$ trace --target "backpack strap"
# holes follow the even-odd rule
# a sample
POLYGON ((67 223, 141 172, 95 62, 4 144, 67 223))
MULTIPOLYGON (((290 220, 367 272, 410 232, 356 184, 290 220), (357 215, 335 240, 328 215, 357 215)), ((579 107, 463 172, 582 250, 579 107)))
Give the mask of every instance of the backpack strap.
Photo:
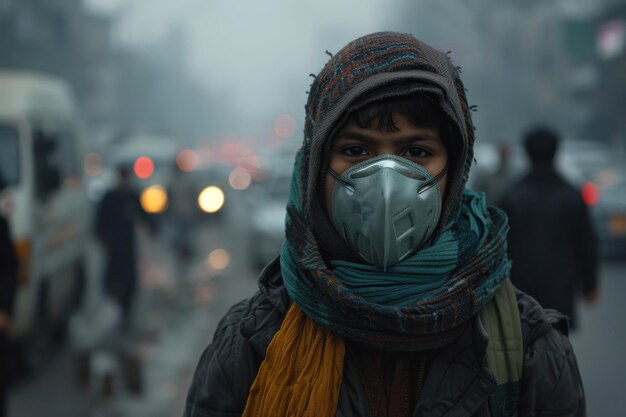
POLYGON ((494 373, 497 385, 489 399, 490 412, 493 417, 512 417, 516 415, 519 401, 524 354, 524 343, 520 315, 514 288, 510 279, 505 279, 491 301, 480 313, 480 319, 488 335, 488 344, 485 358, 487 367, 494 373))

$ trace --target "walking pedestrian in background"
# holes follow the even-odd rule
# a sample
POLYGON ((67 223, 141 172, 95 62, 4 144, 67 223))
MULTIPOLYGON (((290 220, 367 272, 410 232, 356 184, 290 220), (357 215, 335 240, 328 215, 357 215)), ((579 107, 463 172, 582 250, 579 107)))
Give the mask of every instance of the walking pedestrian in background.
POLYGON ((537 299, 543 307, 555 309, 569 316, 572 329, 577 326, 575 303, 577 296, 582 293, 586 304, 594 304, 599 298, 597 283, 597 244, 588 209, 580 192, 572 186, 556 171, 554 161, 558 150, 559 140, 556 132, 546 127, 537 127, 528 131, 524 139, 524 146, 532 165, 527 175, 512 185, 502 201, 501 206, 508 216, 510 225, 508 253, 513 262, 512 281, 520 289, 537 299))
POLYGON ((176 162, 172 168, 173 172, 172 184, 168 187, 167 192, 169 205, 167 214, 171 235, 171 246, 177 256, 176 259, 179 265, 185 265, 192 259, 193 253, 192 229, 197 211, 197 207, 194 203, 197 196, 197 190, 190 173, 182 170, 176 162))
POLYGON ((138 283, 135 226, 140 222, 148 225, 151 231, 157 230, 153 220, 142 209, 138 193, 133 188, 131 182, 131 169, 126 165, 119 165, 118 170, 118 181, 117 186, 105 194, 97 209, 95 224, 95 233, 106 254, 106 264, 103 284, 106 292, 117 302, 122 312, 123 326, 126 330, 129 330, 132 307, 138 283))
POLYGON ((476 181, 474 188, 475 191, 480 191, 485 192, 487 203, 492 205, 499 206, 503 197, 514 182, 518 179, 511 160, 511 147, 506 143, 500 143, 497 149, 498 161, 498 165, 495 171, 481 173, 481 175, 476 181))

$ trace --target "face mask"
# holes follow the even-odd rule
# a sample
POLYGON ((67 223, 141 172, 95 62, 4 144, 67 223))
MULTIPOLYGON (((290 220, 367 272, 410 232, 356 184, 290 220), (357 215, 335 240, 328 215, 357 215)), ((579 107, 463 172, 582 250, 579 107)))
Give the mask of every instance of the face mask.
POLYGON ((437 184, 445 174, 447 166, 437 176, 432 177, 427 170, 420 165, 395 155, 381 155, 350 167, 341 176, 328 169, 336 181, 332 193, 332 222, 339 233, 346 241, 353 251, 369 263, 385 269, 405 259, 426 243, 432 235, 437 225, 441 212, 442 205, 440 191, 437 184))

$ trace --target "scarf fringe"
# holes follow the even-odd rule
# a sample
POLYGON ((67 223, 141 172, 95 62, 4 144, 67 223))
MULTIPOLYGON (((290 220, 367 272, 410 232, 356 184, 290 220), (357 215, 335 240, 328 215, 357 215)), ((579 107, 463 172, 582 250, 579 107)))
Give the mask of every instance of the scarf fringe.
POLYGON ((331 417, 335 415, 339 397, 345 354, 345 345, 343 338, 312 321, 293 303, 279 330, 272 340, 269 346, 256 378, 250 390, 243 417, 331 417))

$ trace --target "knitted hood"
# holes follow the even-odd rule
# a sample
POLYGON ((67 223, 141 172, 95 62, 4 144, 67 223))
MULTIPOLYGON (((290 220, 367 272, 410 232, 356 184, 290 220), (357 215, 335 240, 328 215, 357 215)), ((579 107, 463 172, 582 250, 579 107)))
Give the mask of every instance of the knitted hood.
POLYGON ((474 130, 464 88, 457 69, 446 54, 433 48, 410 35, 391 32, 380 32, 367 35, 350 42, 330 59, 312 83, 306 108, 303 151, 305 155, 299 176, 303 179, 301 194, 303 198, 302 205, 306 216, 322 241, 333 242, 332 248, 325 247, 325 251, 333 258, 354 259, 354 255, 347 247, 331 225, 322 200, 328 161, 328 150, 333 132, 344 123, 348 115, 357 108, 380 99, 395 96, 424 93, 434 97, 451 121, 453 138, 448 143, 459 144, 456 152, 458 160, 452 161, 452 169, 448 174, 448 190, 440 224, 444 224, 458 205, 473 158, 474 130))
POLYGON ((468 108, 457 72, 447 57, 410 36, 391 33, 378 33, 355 40, 332 58, 313 82, 308 105, 304 144, 296 156, 286 216, 286 239, 281 248, 280 262, 283 281, 291 300, 313 321, 349 339, 390 350, 408 351, 437 348, 449 343, 476 314, 490 301, 509 271, 510 263, 506 255, 506 217, 500 210, 486 207, 483 195, 471 193, 463 188, 472 158, 473 132, 468 108), (439 232, 431 244, 384 272, 386 279, 381 280, 381 270, 358 259, 334 228, 322 203, 329 156, 329 139, 350 113, 356 109, 383 98, 425 93, 439 104, 450 120, 445 143, 455 151, 448 177, 448 188, 439 232))

